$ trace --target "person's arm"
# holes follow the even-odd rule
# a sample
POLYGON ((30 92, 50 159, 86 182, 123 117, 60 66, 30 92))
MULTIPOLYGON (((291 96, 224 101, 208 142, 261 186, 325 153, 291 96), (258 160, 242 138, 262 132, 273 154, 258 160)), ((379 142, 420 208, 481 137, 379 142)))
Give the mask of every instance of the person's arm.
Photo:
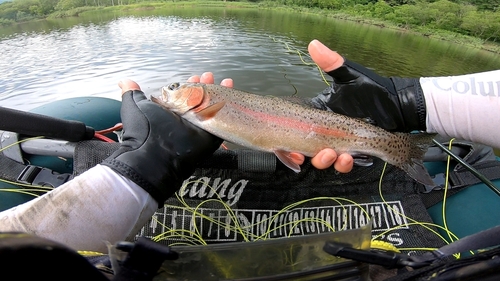
POLYGON ((424 92, 427 113, 426 120, 427 132, 485 144, 500 149, 500 70, 493 71, 459 76, 442 77, 420 78, 420 83, 424 92))
POLYGON ((143 189, 130 180, 118 174, 108 167, 101 165, 97 165, 79 176, 50 192, 23 204, 4 211, 0 213, 0 232, 23 232, 28 233, 59 242, 75 250, 99 251, 103 253, 107 252, 106 242, 113 243, 133 237, 154 213, 158 206, 158 202, 143 189))
MULTIPOLYGON (((500 80, 500 71, 495 71, 461 76, 430 78, 417 78, 383 77, 361 65, 347 60, 315 39, 309 45, 309 53, 318 66, 333 78, 333 85, 312 100, 316 107, 353 117, 368 119, 378 126, 390 131, 407 132, 418 130, 478 142, 496 147, 500 147, 500 132, 496 128, 500 122, 500 102, 499 98, 500 80)), ((322 169, 331 166, 327 161, 321 162, 321 158, 336 159, 338 155, 330 149, 325 149, 313 157, 311 161, 315 167, 322 169)), ((341 172, 349 172, 353 166, 352 156, 342 153, 333 164, 336 169, 341 172)))
MULTIPOLYGON (((221 140, 206 132, 191 125, 178 116, 147 100, 137 84, 130 80, 124 80, 119 84, 123 92, 121 116, 124 129, 124 140, 119 149, 102 163, 56 189, 35 199, 0 213, 0 232, 15 231, 33 234, 62 243, 76 250, 107 252, 106 242, 113 243, 133 237, 163 203, 166 199, 179 189, 184 179, 191 175, 197 162, 210 155, 220 146, 221 140)), ((202 82, 213 82, 213 76, 209 73, 202 77, 202 82)), ((232 85, 232 81, 224 81, 225 86, 232 85)))

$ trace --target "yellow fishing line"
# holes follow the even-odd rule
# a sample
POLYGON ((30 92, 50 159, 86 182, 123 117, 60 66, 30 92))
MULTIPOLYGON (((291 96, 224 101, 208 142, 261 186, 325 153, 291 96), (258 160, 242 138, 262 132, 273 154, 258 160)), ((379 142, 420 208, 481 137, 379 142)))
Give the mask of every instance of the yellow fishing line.
MULTIPOLYGON (((451 157, 449 154, 447 157, 446 173, 445 180, 444 193, 442 205, 442 214, 443 224, 445 228, 445 230, 448 234, 448 236, 453 243, 454 240, 451 236, 448 227, 446 217, 446 203, 448 186, 449 172, 451 157)), ((452 138, 449 142, 449 146, 448 148, 451 152, 452 146, 452 142, 456 139, 452 138)), ((454 239, 457 240, 458 240, 458 238, 454 239)))
POLYGON ((29 195, 35 197, 39 197, 40 195, 31 192, 47 192, 47 190, 41 189, 17 189, 11 188, 13 189, 8 188, 10 189, 0 189, 0 192, 8 192, 24 194, 29 195))
MULTIPOLYGON (((245 241, 246 242, 250 241, 243 229, 240 225, 238 219, 229 205, 221 200, 219 196, 219 199, 212 199, 206 200, 197 205, 195 209, 194 208, 195 212, 193 212, 193 221, 195 222, 195 214, 196 212, 203 204, 214 201, 216 202, 220 202, 224 207, 230 216, 231 220, 233 221, 235 225, 230 227, 226 227, 229 229, 236 229, 242 236, 245 241)), ((194 222, 195 231, 199 231, 198 230, 195 223, 194 222)))
MULTIPOLYGON (((432 227, 436 227, 444 230, 445 228, 442 226, 433 223, 421 222, 416 221, 408 217, 405 217, 409 220, 415 221, 412 223, 406 223, 405 225, 401 225, 393 227, 373 237, 372 240, 375 240, 392 231, 395 230, 405 227, 413 225, 416 225, 424 227, 433 233, 448 244, 450 243, 440 234, 436 231, 431 228, 429 228, 432 227), (429 225, 430 227, 425 226, 429 225)), ((450 234, 456 237, 453 233, 450 234)))
MULTIPOLYGON (((246 237, 250 234, 245 232, 244 227, 238 227, 238 225, 234 226, 225 223, 205 215, 202 213, 197 211, 196 209, 190 207, 168 206, 171 208, 176 208, 178 209, 187 211, 192 213, 193 221, 194 222, 196 222, 196 216, 207 221, 212 223, 217 226, 236 232, 240 232, 245 237, 246 237)), ((236 218, 236 216, 232 216, 232 218, 236 218)), ((205 201, 201 203, 201 204, 205 203, 205 201)), ((219 202, 220 203, 221 202, 217 200, 217 202, 219 202)), ((199 232, 196 234, 199 235, 199 232)), ((251 227, 249 226, 250 227, 245 227, 247 228, 251 227)))
POLYGON ((302 219, 295 222, 289 222, 288 224, 294 223, 290 229, 290 233, 289 231, 288 237, 292 237, 292 232, 296 226, 297 227, 300 224, 306 222, 319 222, 327 226, 327 227, 331 232, 335 232, 335 230, 333 226, 329 223, 322 219, 318 218, 308 218, 306 219, 302 219))
POLYGON ((438 248, 423 248, 425 247, 421 248, 416 247, 414 248, 407 248, 401 247, 399 248, 398 249, 398 250, 403 251, 433 251, 437 249, 438 248))
MULTIPOLYGON (((151 218, 166 229, 168 229, 168 230, 156 236, 152 237, 152 241, 157 241, 164 240, 172 238, 179 237, 187 240, 191 240, 193 245, 202 244, 202 245, 206 245, 207 243, 203 240, 202 236, 201 236, 194 232, 189 230, 181 229, 172 230, 172 229, 166 226, 155 217, 151 218), (198 242, 200 243, 195 243, 198 242)), ((173 207, 178 207, 176 206, 170 206, 173 207)), ((167 207, 167 205, 164 206, 167 207)))
MULTIPOLYGON (((396 210, 392 209, 392 208, 392 207, 388 205, 382 193, 382 182, 386 167, 387 167, 387 163, 385 163, 379 181, 379 195, 382 199, 382 200, 387 207, 390 208, 395 212, 404 217, 408 220, 413 222, 412 224, 420 225, 435 234, 447 244, 449 244, 453 241, 451 237, 452 235, 455 239, 459 238, 449 230, 447 226, 441 226, 433 223, 419 222, 405 215, 400 213, 396 210), (445 230, 448 234, 451 240, 451 241, 446 240, 444 237, 430 227, 430 226, 438 228, 445 230)), ((448 162, 446 179, 447 177, 448 179, 449 167, 449 162, 448 162)), ((403 248, 405 249, 425 249, 427 248, 403 248)), ((454 256, 459 259, 460 255, 461 254, 456 254, 454 256)), ((404 249, 402 248, 397 248, 401 250, 404 249)), ((402 226, 399 226, 395 228, 398 228, 402 226)), ((406 225, 411 225, 407 223, 406 225)))
MULTIPOLYGON (((237 217, 231 207, 221 199, 219 195, 211 186, 206 185, 213 191, 217 198, 206 200, 200 203, 195 207, 190 207, 183 197, 179 196, 180 192, 176 193, 176 198, 182 206, 169 206, 169 208, 176 208, 187 211, 191 213, 193 231, 181 230, 182 234, 177 233, 179 230, 170 230, 157 236, 156 239, 169 239, 175 237, 186 237, 196 236, 196 239, 190 238, 190 243, 197 243, 208 244, 203 239, 202 234, 197 225, 197 218, 202 224, 204 220, 230 231, 239 233, 246 242, 251 241, 266 240, 273 232, 290 227, 288 235, 290 237, 295 228, 304 223, 318 223, 328 228, 331 232, 335 231, 335 227, 325 220, 320 218, 305 218, 280 224, 273 224, 283 215, 301 205, 312 201, 321 200, 331 200, 336 202, 339 206, 343 208, 343 213, 347 213, 346 208, 342 202, 347 202, 359 208, 365 214, 367 218, 371 219, 369 213, 358 203, 346 198, 332 197, 319 197, 308 199, 293 203, 283 208, 267 218, 243 227, 241 226, 237 217), (201 211, 203 205, 210 202, 215 202, 223 206, 234 225, 229 224, 211 217, 204 215, 201 211), (255 235, 252 231, 252 227, 258 227, 267 222, 267 230, 261 235, 255 235), (185 236, 186 233, 191 236, 185 236)), ((447 226, 444 214, 447 185, 445 188, 445 198, 443 201, 443 210, 444 226, 426 222, 420 222, 409 217, 392 208, 385 199, 382 193, 382 181, 386 168, 387 162, 383 168, 379 181, 379 195, 387 208, 391 210, 394 214, 398 214, 407 220, 403 225, 393 227, 373 237, 372 241, 377 242, 376 239, 390 232, 401 228, 415 225, 423 227, 434 234, 448 244, 451 243, 431 227, 445 230, 451 241, 459 238, 449 230, 447 226)), ((320 67, 315 62, 307 62, 305 58, 311 59, 310 55, 299 50, 291 47, 288 43, 270 36, 274 42, 280 43, 284 45, 288 51, 296 53, 303 64, 316 66, 324 82, 329 86, 331 86, 320 67)), ((435 250, 432 248, 398 248, 401 250, 435 250)), ((346 230, 349 219, 345 219, 340 230, 346 230)), ((449 171, 449 156, 446 174, 446 179, 448 179, 449 171)), ((181 189, 185 189, 188 184, 196 182, 192 181, 185 184, 181 189)))
POLYGON ((38 139, 44 138, 43 136, 39 136, 37 137, 33 137, 24 139, 11 144, 1 149, 0 148, 0 152, 2 152, 7 149, 11 147, 19 144, 26 141, 38 139))
MULTIPOLYGON (((51 187, 42 186, 36 185, 32 185, 15 182, 7 180, 1 179, 0 180, 0 181, 8 184, 20 186, 27 187, 31 188, 36 187, 36 190, 39 191, 48 191, 54 189, 51 187), (39 189, 41 190, 38 190, 39 189)), ((3 190, 7 190, 9 189, 5 189, 3 190)), ((1 188, 0 190, 2 190, 1 188)), ((14 190, 13 188, 12 190, 14 190)))
MULTIPOLYGON (((268 227, 267 231, 260 236, 256 236, 255 234, 245 231, 243 227, 238 223, 232 226, 204 215, 197 211, 199 209, 200 205, 209 201, 214 201, 214 199, 203 202, 195 208, 183 208, 187 210, 192 210, 194 216, 198 215, 199 217, 212 222, 215 224, 235 232, 239 232, 244 237, 247 242, 251 241, 266 240, 269 235, 273 232, 291 225, 292 226, 289 232, 288 236, 292 236, 292 233, 297 225, 306 222, 310 222, 319 223, 326 226, 331 232, 335 231, 335 228, 330 224, 324 220, 319 218, 307 218, 285 223, 278 225, 274 228, 268 227)), ((275 220, 277 217, 285 211, 299 204, 302 204, 314 200, 323 199, 327 199, 331 200, 332 198, 324 197, 326 198, 315 198, 306 200, 292 204, 279 211, 278 213, 265 220, 262 220, 245 228, 250 228, 266 222, 275 220)), ((166 232, 154 238, 156 239, 170 239, 174 236, 168 236, 168 234, 176 232, 166 232)), ((336 200, 345 200, 355 204, 352 205, 358 206, 368 217, 368 213, 358 204, 350 200, 343 198, 336 198, 336 200)), ((232 222, 237 221, 233 211, 228 213, 232 215, 232 222)), ((199 231, 195 231, 198 238, 202 241, 201 235, 199 231)), ((346 223, 343 227, 341 230, 346 229, 346 223)), ((207 244, 204 240, 201 244, 207 244)), ((180 208, 177 206, 170 206, 176 208, 180 208)), ((229 206, 225 207, 229 209, 229 206)), ((194 232, 188 232, 191 234, 194 232)), ((217 199, 216 201, 220 203, 217 199)))
MULTIPOLYGON (((383 203, 394 212, 402 216, 408 220, 413 222, 413 224, 415 224, 419 225, 436 234, 442 238, 445 243, 449 244, 450 243, 435 231, 428 226, 427 225, 435 226, 436 227, 441 227, 437 225, 430 223, 419 222, 399 212, 391 207, 387 202, 384 197, 382 193, 382 184, 383 176, 384 176, 387 165, 387 163, 385 163, 379 181, 379 195, 381 198, 383 203)), ((407 222, 405 225, 409 225, 407 222)))
POLYGON ((102 256, 107 254, 105 254, 100 252, 88 251, 77 251, 77 253, 81 255, 86 257, 95 256, 102 256))
POLYGON ((191 231, 187 230, 169 230, 167 231, 162 233, 152 238, 152 240, 157 242, 162 240, 169 239, 173 239, 178 238, 179 240, 182 239, 184 243, 188 243, 194 245, 207 245, 207 244, 203 239, 202 237, 195 233, 191 231))
MULTIPOLYGON (((379 182, 379 194, 383 201, 385 205, 395 213, 401 215, 408 220, 414 222, 410 224, 406 223, 406 225, 419 225, 427 229, 438 236, 441 239, 447 243, 450 243, 445 238, 436 231, 429 227, 434 227, 445 230, 451 242, 459 238, 451 232, 448 227, 446 221, 445 211, 446 197, 446 192, 448 184, 449 168, 449 164, 450 158, 448 155, 448 159, 446 175, 446 180, 445 193, 443 203, 443 226, 431 223, 419 222, 405 215, 400 213, 392 208, 385 200, 382 194, 382 190, 381 188, 383 175, 384 175, 386 166, 385 165, 379 182)), ((311 59, 310 55, 303 52, 297 49, 292 49, 288 43, 281 40, 276 40, 275 37, 270 36, 274 42, 278 42, 282 44, 286 47, 288 51, 297 53, 299 57, 303 64, 308 65, 316 65, 321 76, 324 82, 330 87, 330 84, 326 79, 324 73, 318 65, 313 62, 311 63, 305 61, 304 56, 311 59)), ((388 232, 402 227, 404 226, 396 226, 380 234, 375 236, 372 240, 374 240, 388 232)), ((451 147, 451 140, 450 145, 451 147)))
MULTIPOLYGON (((344 201, 348 202, 357 207, 361 209, 368 218, 369 216, 368 212, 362 207, 362 206, 355 202, 349 199, 337 197, 314 197, 316 198, 312 198, 296 202, 289 205, 279 211, 274 217, 277 218, 280 214, 292 209, 300 205, 307 203, 311 201, 324 200, 330 200, 334 201, 342 207, 344 212, 346 212, 346 208, 344 206, 340 201, 344 201)), ((342 230, 346 229, 347 225, 347 219, 344 225, 341 230, 342 230)), ((274 219, 269 222, 271 223, 275 220, 274 219)))
POLYGON ((186 203, 184 199, 179 197, 178 194, 182 192, 186 188, 189 182, 182 186, 180 190, 176 195, 178 199, 185 207, 193 211, 192 217, 194 222, 193 226, 198 233, 198 229, 196 223, 196 215, 200 215, 203 218, 209 218, 196 211, 204 204, 210 202, 216 202, 222 204, 230 216, 231 220, 234 222, 235 226, 230 226, 229 229, 235 229, 242 235, 244 240, 248 242, 249 240, 244 232, 243 228, 240 226, 237 218, 230 206, 222 200, 222 199, 216 191, 212 186, 207 184, 207 187, 211 189, 214 193, 218 199, 209 199, 204 201, 199 204, 193 209, 186 203))
MULTIPOLYGON (((235 213, 229 205, 223 201, 213 187, 207 184, 206 187, 210 188, 216 197, 216 199, 211 199, 205 200, 193 208, 187 203, 183 197, 179 196, 189 184, 198 182, 200 180, 185 182, 178 193, 176 193, 176 197, 181 206, 171 205, 164 205, 168 208, 183 210, 191 213, 192 225, 189 226, 194 230, 172 230, 164 225, 156 219, 154 220, 166 229, 170 229, 154 237, 155 240, 160 240, 167 239, 172 240, 176 238, 180 239, 184 238, 190 241, 182 242, 176 242, 174 243, 191 244, 208 244, 203 239, 199 227, 198 229, 197 220, 202 224, 204 220, 227 230, 239 233, 245 242, 251 241, 266 240, 273 232, 290 227, 288 234, 289 238, 297 226, 303 223, 317 223, 324 226, 331 231, 335 231, 335 227, 322 218, 304 218, 299 220, 286 222, 279 224, 273 224, 280 216, 301 205, 312 201, 323 200, 331 200, 336 202, 342 209, 343 213, 347 212, 345 207, 342 202, 347 202, 358 208, 368 218, 370 217, 368 212, 361 205, 350 199, 337 197, 320 197, 312 198, 293 203, 283 208, 268 218, 245 226, 241 225, 235 213), (211 202, 221 204, 227 212, 230 219, 230 224, 225 222, 203 214, 203 205, 211 202), (256 235, 251 230, 257 226, 267 224, 267 230, 261 235, 256 235), (197 238, 190 237, 194 236, 197 238)), ((347 229, 348 220, 344 220, 341 230, 347 229)))
MULTIPOLYGON (((336 228, 325 220, 320 218, 305 218, 280 224, 273 224, 280 216, 301 205, 316 200, 330 200, 334 201, 343 208, 343 214, 347 214, 346 208, 342 202, 347 202, 357 207, 364 212, 367 218, 371 219, 369 213, 359 204, 349 199, 336 197, 319 197, 303 200, 289 205, 278 211, 273 215, 265 219, 244 227, 241 226, 234 212, 228 204, 223 201, 215 190, 209 186, 214 192, 217 198, 203 201, 194 208, 190 207, 183 198, 176 193, 177 199, 184 206, 180 207, 176 206, 174 207, 191 212, 194 231, 182 230, 180 235, 177 230, 170 230, 157 236, 157 239, 170 239, 175 237, 184 238, 189 241, 181 242, 175 242, 175 244, 189 245, 198 243, 207 244, 204 240, 196 224, 196 217, 202 220, 206 220, 225 229, 239 233, 246 242, 251 241, 266 240, 275 231, 289 227, 288 237, 292 236, 294 229, 303 223, 317 223, 328 228, 329 231, 334 232, 336 228), (234 226, 207 216, 199 211, 204 204, 209 202, 216 202, 223 205, 234 224, 234 226), (262 235, 258 236, 252 233, 252 228, 263 224, 267 223, 267 229, 262 235), (187 238, 195 235, 197 238, 187 238), (186 233, 191 236, 185 236, 186 233), (170 233, 171 236, 167 238, 170 233)), ((434 234, 447 244, 459 238, 448 228, 445 211, 450 162, 450 156, 447 157, 446 178, 443 203, 443 226, 432 223, 424 222, 420 222, 403 214, 391 207, 385 199, 382 192, 382 181, 386 170, 387 162, 384 166, 379 181, 379 195, 387 208, 406 219, 404 224, 393 227, 372 237, 372 241, 375 246, 381 243, 387 243, 393 246, 396 251, 433 251, 437 248, 419 247, 395 247, 392 243, 381 241, 376 239, 381 237, 390 232, 404 227, 415 226, 420 226, 434 234), (445 238, 433 228, 442 229, 447 233, 449 240, 445 238)), ((284 45, 288 51, 296 53, 304 65, 315 65, 322 78, 326 85, 331 86, 327 80, 324 73, 316 63, 306 61, 305 57, 309 58, 312 62, 310 55, 299 50, 291 48, 287 42, 282 41, 270 36, 274 42, 278 42, 284 45)), ((349 218, 344 220, 341 230, 347 229, 349 218)), ((292 264, 293 260, 284 253, 286 259, 292 264)), ((453 140, 450 140, 450 150, 451 144, 453 140)), ((386 244, 384 248, 389 247, 386 244)))
POLYGON ((21 190, 13 189, 0 189, 0 192, 9 192, 22 194, 29 195, 35 197, 37 197, 40 196, 34 193, 29 192, 21 190))
MULTIPOLYGON (((191 211, 193 220, 196 223, 196 215, 204 219, 231 231, 239 232, 245 241, 249 242, 250 241, 265 240, 273 232, 281 228, 285 228, 290 225, 297 225, 304 222, 317 222, 321 223, 334 232, 334 228, 332 225, 321 219, 308 218, 282 224, 274 228, 271 227, 274 220, 287 211, 297 207, 298 205, 306 203, 313 200, 335 200, 339 205, 343 206, 339 200, 344 200, 360 208, 360 210, 364 212, 366 216, 369 216, 365 209, 354 201, 344 198, 336 198, 330 197, 314 198, 297 202, 287 206, 269 218, 244 227, 240 225, 235 214, 231 208, 224 202, 220 198, 218 194, 214 192, 219 199, 211 199, 203 201, 194 208, 189 207, 185 201, 177 195, 178 200, 184 205, 183 209, 191 211), (209 202, 216 202, 222 204, 230 216, 232 221, 235 225, 233 226, 216 220, 206 216, 199 212, 198 211, 202 205, 209 202), (250 229, 264 223, 268 223, 268 229, 262 235, 258 236, 244 229, 250 229)), ((199 231, 196 225, 194 225, 195 231, 200 235, 199 231)), ((342 228, 342 230, 347 228, 347 220, 342 228)), ((291 231, 295 230, 293 226, 290 230, 291 231)), ((207 186, 213 190, 213 188, 207 185, 207 186)), ((185 188, 185 184, 181 189, 185 188)))
POLYGON ((303 57, 304 56, 305 56, 312 60, 309 54, 306 53, 297 49, 292 49, 287 42, 285 42, 281 40, 276 40, 276 38, 272 36, 269 36, 274 42, 284 44, 289 51, 292 52, 296 52, 298 55, 303 64, 308 65, 315 65, 318 70, 319 73, 326 85, 330 86, 330 84, 326 78, 322 69, 314 62, 309 63, 304 60, 303 57))
MULTIPOLYGON (((329 200, 334 201, 346 213, 346 206, 342 203, 345 202, 357 207, 370 219, 370 216, 366 209, 355 201, 346 198, 334 197, 319 197, 307 199, 290 204, 278 211, 273 215, 263 220, 244 226, 240 224, 235 212, 227 203, 222 200, 217 192, 211 186, 207 185, 214 193, 217 199, 211 199, 205 200, 194 207, 189 206, 184 197, 179 196, 188 185, 200 181, 191 181, 184 184, 180 192, 175 195, 182 206, 170 205, 166 205, 167 208, 183 210, 190 212, 192 225, 189 225, 193 231, 184 229, 174 230, 164 226, 168 230, 154 237, 154 241, 164 240, 175 240, 169 245, 206 245, 208 244, 204 239, 198 224, 206 221, 232 232, 236 232, 240 234, 244 241, 248 242, 253 241, 265 240, 269 238, 273 232, 290 227, 286 237, 291 237, 296 227, 303 223, 316 223, 325 226, 328 230, 332 232, 336 231, 334 226, 325 220, 320 218, 305 218, 294 221, 289 221, 279 224, 274 222, 278 220, 279 216, 285 214, 301 205, 320 200, 329 200), (208 216, 203 213, 203 205, 209 203, 214 203, 222 205, 230 219, 228 224, 221 219, 208 216), (263 224, 267 222, 267 229, 263 234, 259 235, 252 233, 252 228, 263 224)), ((389 205, 385 199, 382 192, 382 183, 387 164, 383 168, 379 182, 379 195, 385 205, 395 213, 405 218, 410 223, 406 222, 402 225, 391 228, 373 237, 373 241, 391 231, 410 226, 415 225, 423 227, 428 230, 447 243, 450 243, 446 239, 431 227, 445 229, 445 227, 431 223, 417 221, 399 212, 389 205)), ((407 251, 423 251, 434 250, 434 248, 405 247, 395 249, 407 251)), ((343 221, 341 231, 347 228, 348 219, 343 221)), ((452 232, 448 230, 449 235, 456 239, 458 238, 452 232)), ((163 225, 160 221, 156 220, 159 224, 163 225)))

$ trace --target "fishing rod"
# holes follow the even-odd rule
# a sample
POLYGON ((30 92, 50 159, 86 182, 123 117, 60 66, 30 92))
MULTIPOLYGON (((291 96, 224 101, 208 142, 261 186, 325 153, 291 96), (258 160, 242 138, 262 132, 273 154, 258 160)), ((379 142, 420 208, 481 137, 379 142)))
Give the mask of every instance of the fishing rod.
POLYGON ((499 196, 500 196, 500 190, 498 190, 494 184, 482 174, 469 164, 467 163, 461 158, 446 147, 434 139, 433 138, 433 143, 455 160, 462 165, 487 186, 495 193, 499 196))
POLYGON ((4 107, 0 107, 0 130, 15 132, 23 135, 34 136, 44 136, 49 138, 60 139, 75 142, 83 140, 89 140, 93 138, 95 134, 95 130, 91 127, 85 125, 83 122, 71 120, 67 120, 29 112, 22 111, 4 107))

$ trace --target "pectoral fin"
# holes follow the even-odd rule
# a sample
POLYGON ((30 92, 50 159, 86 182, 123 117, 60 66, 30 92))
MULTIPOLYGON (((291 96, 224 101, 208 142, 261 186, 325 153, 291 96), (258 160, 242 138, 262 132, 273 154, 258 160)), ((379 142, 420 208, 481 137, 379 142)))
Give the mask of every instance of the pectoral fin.
POLYGON ((364 167, 368 167, 373 165, 373 158, 367 155, 355 153, 351 153, 351 157, 352 156, 354 161, 354 165, 364 167))
POLYGON ((274 153, 279 160, 286 166, 293 170, 294 172, 299 173, 301 170, 300 166, 294 162, 292 157, 290 156, 290 152, 285 151, 281 150, 278 150, 274 151, 274 153))
POLYGON ((201 121, 204 121, 214 117, 224 106, 225 104, 225 102, 218 102, 203 109, 199 111, 198 110, 196 114, 197 118, 201 121))

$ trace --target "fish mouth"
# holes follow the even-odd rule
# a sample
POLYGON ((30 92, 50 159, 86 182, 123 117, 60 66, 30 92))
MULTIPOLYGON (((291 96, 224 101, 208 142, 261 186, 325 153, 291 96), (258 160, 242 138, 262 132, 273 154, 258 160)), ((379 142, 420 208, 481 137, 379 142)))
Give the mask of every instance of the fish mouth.
POLYGON ((162 87, 162 92, 160 96, 159 97, 162 101, 167 102, 168 102, 168 87, 167 89, 168 85, 167 87, 162 87))

